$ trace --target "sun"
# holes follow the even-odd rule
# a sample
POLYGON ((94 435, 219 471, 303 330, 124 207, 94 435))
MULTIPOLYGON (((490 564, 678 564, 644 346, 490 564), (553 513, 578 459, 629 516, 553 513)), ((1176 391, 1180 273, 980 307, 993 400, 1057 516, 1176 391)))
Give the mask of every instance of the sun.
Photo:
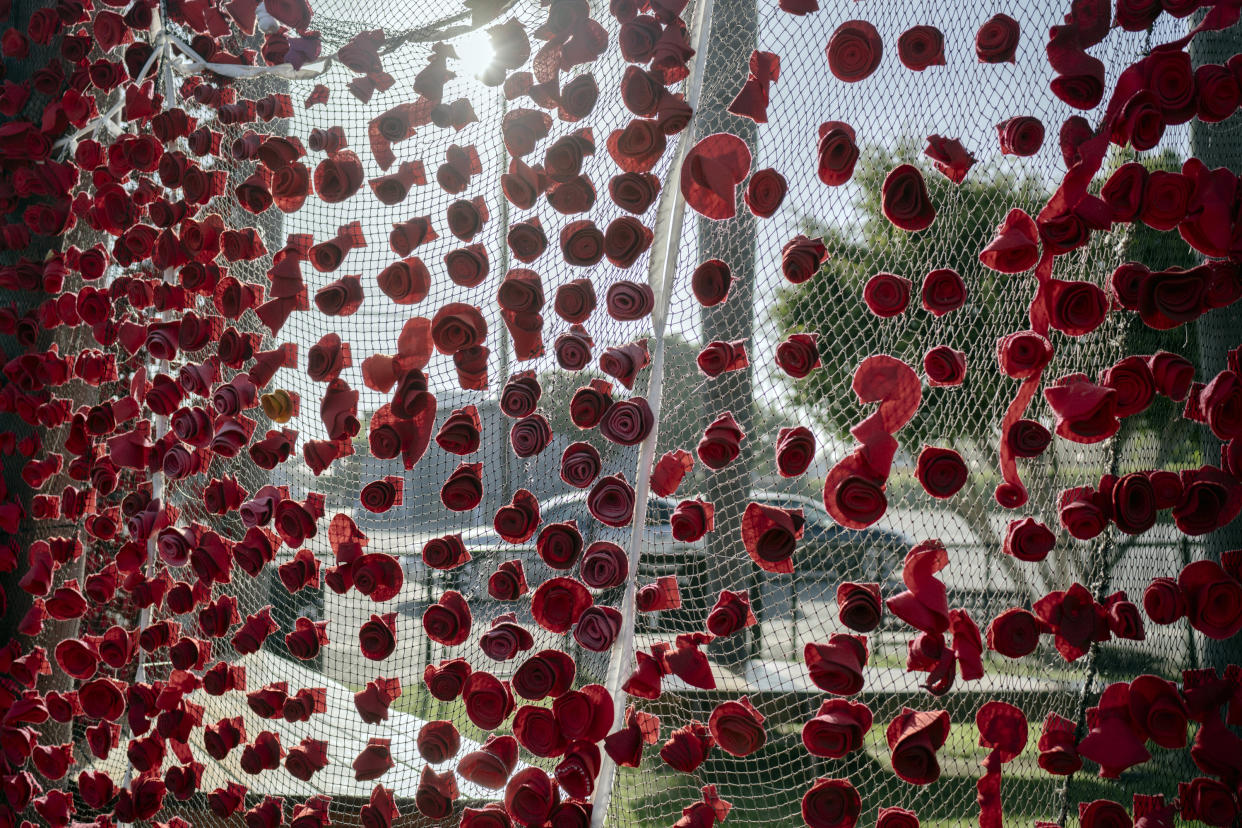
POLYGON ((454 45, 459 59, 458 64, 459 73, 478 78, 492 62, 494 58, 494 51, 490 35, 484 30, 479 29, 464 35, 456 41, 454 45))

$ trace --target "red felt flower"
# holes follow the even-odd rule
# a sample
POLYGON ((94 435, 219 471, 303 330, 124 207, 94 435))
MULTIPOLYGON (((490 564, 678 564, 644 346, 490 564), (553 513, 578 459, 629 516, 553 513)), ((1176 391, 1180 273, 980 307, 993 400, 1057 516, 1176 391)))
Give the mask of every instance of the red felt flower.
POLYGON ((749 503, 742 516, 741 533, 743 544, 753 561, 764 570, 772 572, 789 573, 793 571, 792 556, 797 540, 802 537, 804 520, 801 509, 783 509, 756 503, 749 503))
POLYGON ((722 702, 714 708, 709 719, 709 726, 712 737, 722 750, 734 756, 741 757, 747 756, 761 749, 766 741, 766 732, 763 726, 764 717, 750 702, 747 696, 742 696, 739 700, 722 702))
POLYGON ((997 14, 984 23, 977 32, 975 40, 975 51, 980 63, 994 63, 1013 62, 1020 35, 1020 28, 1017 21, 1005 14, 997 14))
POLYGON ((493 735, 477 750, 467 754, 458 762, 457 770, 463 778, 481 787, 493 790, 502 788, 518 762, 518 744, 514 736, 499 736, 493 735))
POLYGON ((878 32, 872 24, 864 20, 850 20, 838 26, 829 39, 825 50, 830 70, 837 79, 849 83, 861 81, 871 75, 878 67, 883 51, 883 44, 878 32))
POLYGON ((708 630, 716 637, 726 637, 740 630, 755 624, 756 620, 751 608, 747 591, 736 592, 722 590, 715 604, 709 613, 706 624, 708 630))
POLYGON ((819 777, 803 796, 801 804, 802 817, 805 824, 811 828, 852 828, 856 825, 861 809, 861 798, 851 781, 843 779, 832 779, 819 777))
POLYGON ((927 493, 941 499, 952 497, 964 486, 968 476, 968 470, 960 455, 953 449, 925 446, 919 454, 916 467, 916 477, 927 493))
POLYGON ((727 299, 729 288, 732 282, 732 276, 729 266, 721 260, 715 259, 710 259, 697 266, 692 276, 692 289, 696 298, 702 306, 709 307, 722 303, 727 299))
POLYGON ((721 220, 732 218, 736 213, 736 188, 746 177, 750 170, 751 154, 745 142, 730 133, 716 133, 700 140, 689 152, 682 166, 680 187, 686 202, 692 209, 710 219, 721 220))
POLYGON ((477 726, 484 730, 492 730, 500 726, 513 710, 515 704, 508 682, 502 682, 491 674, 483 671, 475 671, 470 673, 462 687, 461 694, 468 718, 477 726))
POLYGON ((803 744, 812 755, 829 758, 842 758, 863 746, 865 736, 872 726, 872 713, 865 704, 844 699, 828 699, 823 702, 815 716, 806 722, 801 732, 803 744))
POLYGON ((837 695, 854 695, 862 689, 863 683, 862 669, 868 659, 869 654, 865 638, 861 636, 833 633, 825 644, 808 642, 804 649, 804 657, 811 680, 824 691, 837 695))
POLYGON ((784 176, 772 168, 765 168, 754 173, 751 177, 743 196, 744 201, 751 213, 759 218, 769 218, 779 209, 785 198, 788 188, 788 184, 784 176))
POLYGON ((386 659, 395 650, 396 622, 396 613, 388 613, 383 616, 372 614, 371 619, 363 624, 359 631, 359 642, 362 653, 369 659, 378 661, 386 659))
POLYGON ((889 273, 877 273, 867 283, 864 288, 863 297, 870 311, 881 318, 889 318, 902 314, 908 305, 911 288, 911 283, 909 279, 889 273))
POLYGON ((884 215, 896 228, 909 232, 917 232, 925 229, 931 225, 935 218, 936 212, 931 202, 922 174, 917 167, 904 163, 893 169, 886 177, 881 189, 881 204, 884 215))
POLYGON ((569 577, 560 577, 547 580, 536 589, 531 600, 531 611, 537 623, 546 630, 559 634, 567 633, 579 619, 582 614, 593 602, 589 592, 581 583, 569 577))
POLYGON ((830 121, 821 124, 818 129, 817 160, 817 173, 821 181, 830 186, 839 186, 849 181, 852 177, 859 154, 854 128, 847 123, 838 121, 830 121))
POLYGON ((890 748, 892 765, 897 775, 906 781, 918 785, 925 785, 937 780, 941 774, 936 752, 944 745, 948 735, 950 723, 948 711, 917 711, 906 707, 889 725, 886 732, 886 740, 890 748))
POLYGON ((469 608, 464 597, 456 591, 448 590, 441 596, 437 602, 427 607, 422 616, 423 628, 431 639, 445 646, 455 646, 464 642, 469 636, 472 618, 469 608))

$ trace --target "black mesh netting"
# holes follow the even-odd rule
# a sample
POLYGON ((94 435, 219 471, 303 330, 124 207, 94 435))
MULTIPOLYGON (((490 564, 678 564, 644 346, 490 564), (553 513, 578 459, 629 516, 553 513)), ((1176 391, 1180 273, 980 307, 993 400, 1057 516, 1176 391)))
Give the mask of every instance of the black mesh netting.
MULTIPOLYGON (((862 748, 841 759, 818 759, 804 749, 800 731, 826 697, 807 676, 803 647, 847 630, 837 616, 838 583, 878 582, 886 598, 901 590, 902 561, 913 543, 938 538, 947 548, 949 606, 966 608, 982 630, 998 614, 1079 582, 1101 599, 1123 589, 1136 601, 1150 582, 1210 553, 1214 540, 1186 539, 1167 517, 1141 536, 1108 530, 1086 542, 1059 530, 1057 494, 1112 473, 1198 467, 1219 454, 1200 425, 1181 417, 1181 404, 1161 398, 1107 441, 1088 446, 1057 439, 1043 456, 1020 464, 1031 502, 1014 513, 996 506, 1000 420, 1019 385, 996 368, 996 341, 1026 324, 1034 280, 984 269, 977 257, 1011 207, 1037 213, 1065 174, 1055 130, 1073 112, 1050 94, 1044 35, 1069 11, 1061 2, 831 2, 807 17, 787 14, 772 0, 698 0, 682 12, 698 54, 682 91, 698 105, 655 169, 664 191, 640 220, 655 231, 654 245, 630 268, 567 265, 558 251, 560 228, 585 218, 602 228, 624 214, 607 196, 608 180, 619 172, 604 142, 632 118, 617 89, 625 64, 616 46, 617 23, 604 3, 591 4, 610 44, 588 69, 600 83, 599 103, 581 123, 556 120, 528 163, 560 136, 589 126, 597 149, 582 165, 600 195, 585 214, 516 209, 503 196, 499 178, 508 165, 500 124, 507 111, 532 106, 476 79, 490 58, 490 42, 460 9, 429 1, 318 0, 312 22, 330 55, 361 31, 384 28, 383 66, 396 82, 364 103, 347 90, 355 75, 336 61, 316 77, 236 79, 241 98, 288 93, 294 118, 226 126, 189 100, 185 109, 223 132, 221 157, 199 163, 228 173, 228 195, 256 169, 229 150, 246 130, 300 137, 340 125, 370 179, 383 175, 371 153, 367 126, 381 113, 414 97, 410 86, 441 39, 457 49, 444 101, 468 97, 478 118, 459 131, 429 124, 393 147, 397 162, 420 160, 430 181, 393 207, 381 205, 367 186, 341 204, 311 198, 295 213, 244 214, 227 196, 207 205, 231 226, 255 226, 272 252, 300 232, 322 242, 356 220, 366 241, 332 274, 302 266, 309 295, 344 274, 360 274, 365 300, 349 317, 296 310, 275 336, 249 311, 233 325, 262 336, 261 350, 295 344, 298 365, 278 371, 264 390, 284 389, 300 397, 296 453, 268 473, 242 454, 182 480, 156 480, 157 493, 181 509, 179 525, 200 522, 237 541, 246 531, 235 514, 220 519, 203 511, 206 481, 231 474, 252 494, 265 485, 289 486, 291 500, 322 493, 326 515, 306 544, 325 569, 335 563, 327 522, 339 512, 350 516, 375 550, 398 557, 405 578, 395 597, 383 604, 321 585, 289 593, 276 573, 295 553, 286 547, 254 578, 237 568, 215 592, 236 595, 242 618, 269 604, 282 634, 300 617, 327 621, 330 641, 312 661, 290 659, 280 634, 245 658, 217 639, 212 657, 245 664, 249 691, 274 682, 326 689, 326 709, 305 722, 261 719, 238 693, 191 695, 207 724, 240 714, 249 738, 270 729, 288 750, 306 737, 327 740, 329 764, 305 782, 280 769, 245 774, 238 749, 219 762, 205 754, 198 730, 189 742, 204 771, 195 797, 168 805, 202 826, 218 824, 205 795, 233 781, 249 786, 247 807, 272 794, 291 806, 317 793, 330 795, 332 822, 353 824, 375 783, 357 781, 351 764, 370 738, 389 738, 395 766, 381 780, 396 796, 404 824, 423 824, 413 801, 425 762, 414 745, 424 723, 448 719, 461 733, 460 757, 487 739, 460 702, 434 699, 422 678, 426 666, 459 657, 506 680, 523 659, 494 663, 477 644, 492 619, 510 611, 534 636, 534 650, 566 649, 578 664, 575 685, 604 684, 618 702, 660 716, 661 734, 636 770, 605 764, 595 791, 607 826, 670 826, 709 784, 731 805, 730 826, 797 824, 802 795, 818 777, 848 778, 861 794, 863 825, 890 804, 915 810, 924 826, 974 822, 981 759, 974 714, 989 699, 1023 709, 1032 731, 1024 753, 1004 767, 1005 824, 1076 820, 1078 803, 1105 797, 1128 804, 1132 793, 1177 794, 1177 784, 1198 775, 1185 750, 1153 749, 1153 758, 1115 781, 1096 778, 1094 764, 1068 777, 1047 775, 1036 763, 1039 723, 1055 712, 1086 733, 1085 711, 1106 685, 1148 672, 1179 681, 1182 670, 1229 660, 1183 622, 1147 626, 1143 641, 1112 639, 1068 664, 1045 637, 1035 653, 1015 661, 986 650, 983 676, 933 698, 905 666, 912 631, 890 613, 872 635, 861 700, 875 716, 862 748), (435 352, 426 367, 439 425, 455 410, 473 404, 482 420, 482 445, 467 461, 482 463, 483 501, 469 512, 446 510, 439 489, 462 460, 433 443, 413 469, 371 455, 368 420, 392 395, 366 387, 361 364, 372 354, 395 354, 403 324, 452 302, 478 305, 487 321, 487 388, 462 391, 452 358, 435 352), (575 519, 586 544, 607 539, 629 550, 638 572, 619 586, 593 591, 595 602, 625 611, 619 643, 602 655, 540 628, 526 599, 503 603, 488 597, 488 578, 502 562, 520 560, 532 590, 554 575, 529 542, 508 544, 493 529, 492 516, 522 488, 538 497, 543 525, 575 519), (968 371, 959 387, 924 387, 920 411, 901 432, 884 517, 867 530, 844 530, 823 509, 823 478, 855 446, 848 429, 871 412, 849 389, 856 366, 870 354, 890 354, 922 372, 923 354, 937 344, 965 351, 968 371), (772 166, 788 180, 789 194, 773 217, 711 221, 675 208, 677 184, 666 179, 680 153, 715 132, 732 132, 750 145, 753 171, 772 166), (614 382, 614 395, 651 400, 659 433, 652 452, 617 445, 570 422, 568 400, 594 377, 603 350, 644 339, 654 358, 629 392, 614 382), (706 691, 667 677, 659 699, 625 698, 618 684, 630 674, 634 652, 697 630, 722 590, 747 590, 757 624, 705 646, 717 688, 706 691), (349 345, 353 363, 340 376, 360 395, 353 451, 316 476, 302 460, 301 447, 328 436, 318 411, 326 386, 306 374, 309 349, 332 332, 349 345), (670 732, 743 695, 765 716, 766 745, 742 759, 715 749, 692 774, 675 772, 657 754, 670 732), (593 444, 602 458, 601 475, 620 474, 637 487, 647 515, 642 532, 604 527, 560 475, 562 452, 576 440, 593 444), (883 729, 904 707, 948 710, 952 723, 937 782, 919 789, 893 775, 883 729), (698 462, 672 498, 645 494, 646 463, 678 448, 693 452, 707 424, 728 410, 745 433, 740 458, 715 474, 698 462), (788 575, 754 566, 739 540, 742 513, 750 502, 803 510, 806 526, 788 575), (518 361, 495 297, 501 280, 513 266, 538 272, 545 296, 542 357, 518 361), (387 241, 393 224, 426 215, 439 236, 414 250, 432 276, 425 300, 396 305, 379 290, 376 277, 397 258, 387 241), (535 371, 553 440, 534 458, 516 457, 498 400, 507 380, 518 371, 535 371), (557 287, 587 277, 600 304, 584 325, 594 343, 593 359, 581 373, 558 368, 552 342, 571 327, 551 309, 557 287), (870 20, 886 45, 878 71, 861 83, 843 84, 830 75, 823 50, 831 32, 850 17, 870 20), (879 211, 880 182, 900 162, 922 167, 938 217, 928 232, 896 230, 879 211), (466 289, 448 279, 444 256, 461 246, 444 219, 450 202, 483 198, 490 216, 472 243, 485 245, 491 266, 483 283, 466 289), (816 177, 817 129, 828 120, 852 124, 862 153, 852 181, 830 188, 816 177), (766 125, 727 112, 755 48, 781 56, 766 125), (915 460, 924 445, 955 448, 970 470, 965 488, 948 500, 931 499, 914 477, 915 460), (423 632, 422 613, 449 588, 463 594, 473 615, 472 635, 459 647, 438 645, 423 632), (1042 563, 1024 563, 1000 551, 1007 523, 1029 515, 1058 530, 1056 546, 1042 563), (985 19, 1002 10, 1021 23, 1015 63, 977 63, 973 36, 985 19), (781 247, 799 233, 823 238, 830 257, 815 279, 796 287, 781 277, 781 247), (943 30, 946 65, 914 73, 897 62, 897 37, 920 23, 943 30), (920 308, 918 291, 926 272, 955 268, 968 286, 965 307, 939 318, 920 308), (908 310, 880 319, 863 302, 863 285, 879 271, 905 276, 915 287, 908 310), (781 428, 809 426, 818 450, 807 473, 791 479, 777 474, 774 443, 781 428), (960 186, 939 175, 921 153, 930 134, 957 138, 979 161, 960 186), (626 279, 655 286, 656 314, 619 322, 603 309, 609 287, 626 279), (775 365, 776 346, 796 331, 817 333, 822 368, 796 381, 775 365), (399 677, 403 691, 386 723, 362 723, 352 697, 376 676, 399 677), (714 503, 714 531, 693 544, 673 540, 668 519, 679 500, 695 497, 714 503), (995 124, 1023 114, 1048 127, 1042 149, 1027 158, 1000 154, 995 124), (451 144, 476 148, 483 168, 459 196, 442 192, 434 177, 451 144), (690 274, 712 257, 726 261, 735 277, 726 302, 705 309, 692 294, 690 274), (356 632, 375 613, 396 612, 396 650, 381 663, 363 657, 356 632), (708 378, 695 359, 708 342, 744 340, 749 366, 708 378), (506 239, 511 226, 539 216, 549 250, 529 265, 513 261, 506 239), (664 576, 676 577, 681 607, 629 615, 633 591, 664 576), (446 572, 423 563, 424 543, 455 532, 464 539, 471 560, 446 572), (360 488, 393 475, 403 478, 402 503, 381 514, 360 507, 360 488), (331 90, 328 102, 302 108, 317 83, 331 90)), ((1219 371, 1236 329, 1200 354, 1203 324, 1151 331, 1133 313, 1118 311, 1085 337, 1051 334, 1057 353, 1046 377, 1097 373, 1127 355, 1170 351, 1194 361, 1201 381, 1219 371)), ((1105 283, 1119 263, 1136 259, 1154 270, 1201 261, 1179 236, 1133 223, 1095 234, 1088 245, 1056 259, 1056 276, 1105 283)), ((1192 152, 1231 166, 1239 149, 1232 120, 1172 127, 1152 152, 1111 149, 1099 180, 1127 160, 1175 171, 1192 152)), ((1188 22, 1163 15, 1149 33, 1114 30, 1095 52, 1107 66, 1107 84, 1154 45, 1184 35, 1188 22)), ((107 771, 119 784, 133 774, 124 742, 106 761, 79 750, 78 764, 107 771)), ((503 795, 458 778, 460 796, 453 816, 503 795)), ((268 286, 271 255, 227 268, 241 281, 268 286)), ((520 0, 500 14, 536 30, 548 9, 520 0)), ((170 102, 194 67, 173 61, 159 88, 170 102)), ((163 649, 141 658, 146 681, 167 678, 172 668, 163 649)), ((1039 394, 1027 416, 1051 425, 1052 415, 1039 394)), ((256 438, 281 427, 254 410, 256 438)), ((519 765, 557 766, 522 750, 519 765)), ((68 239, 84 249, 95 239, 81 228, 68 239)), ((210 348, 178 359, 198 364, 210 348)), ((177 619, 193 635, 193 612, 177 619)), ((151 374, 181 367, 152 363, 151 374)))

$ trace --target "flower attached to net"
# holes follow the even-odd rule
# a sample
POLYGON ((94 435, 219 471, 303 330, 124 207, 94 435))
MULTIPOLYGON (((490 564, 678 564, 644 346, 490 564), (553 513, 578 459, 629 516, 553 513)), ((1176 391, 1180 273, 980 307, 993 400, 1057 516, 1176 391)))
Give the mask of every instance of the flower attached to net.
POLYGON ((808 752, 815 756, 830 758, 842 758, 863 746, 865 736, 872 726, 872 713, 865 704, 845 699, 827 699, 821 705, 815 716, 806 722, 801 731, 802 740, 808 752))
POLYGON ((833 633, 826 643, 808 642, 804 650, 804 657, 811 680, 823 691, 837 695, 854 695, 863 688, 862 670, 868 659, 869 653, 864 636, 833 633))
POLYGON ((872 74, 878 66, 883 53, 883 44, 879 34, 871 22, 856 19, 840 24, 830 37, 825 50, 830 71, 839 81, 854 83, 863 80, 872 74))
POLYGON ((861 811, 861 799, 859 793, 850 781, 843 779, 832 779, 819 777, 803 796, 801 804, 802 817, 805 824, 811 828, 855 828, 861 811))
POLYGON ((916 166, 903 164, 895 168, 886 176, 881 189, 881 205, 883 214, 896 227, 907 232, 917 232, 927 229, 934 221, 936 213, 921 172, 916 166))
POLYGON ((701 139, 689 152, 682 166, 680 183, 682 194, 687 204, 698 213, 710 219, 721 220, 732 218, 736 213, 736 188, 746 177, 751 167, 751 153, 745 142, 731 133, 717 133, 701 139))
POLYGON ((911 784, 922 785, 930 784, 938 779, 941 771, 937 753, 947 739, 950 727, 950 719, 947 711, 917 711, 905 706, 902 711, 889 725, 886 732, 886 740, 890 749, 892 766, 897 775, 911 784))

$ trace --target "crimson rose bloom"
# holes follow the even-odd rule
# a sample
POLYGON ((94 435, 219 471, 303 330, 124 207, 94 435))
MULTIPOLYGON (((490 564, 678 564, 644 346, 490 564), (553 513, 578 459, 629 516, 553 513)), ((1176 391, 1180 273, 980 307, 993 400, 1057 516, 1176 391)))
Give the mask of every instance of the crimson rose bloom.
POLYGON ((950 725, 950 718, 947 711, 917 711, 906 707, 889 725, 886 732, 886 739, 890 749, 892 766, 899 777, 913 784, 925 785, 937 780, 941 774, 936 752, 946 743, 950 725))
POLYGON ((750 755, 760 749, 766 741, 766 732, 763 727, 764 718, 760 712, 753 707, 746 696, 742 696, 739 700, 722 702, 713 711, 709 719, 709 726, 712 737, 722 749, 733 756, 742 757, 750 755))
POLYGON ((811 788, 804 795, 801 806, 803 819, 806 825, 812 828, 855 828, 861 809, 861 798, 851 781, 843 779, 818 778, 811 788))
POLYGON ((842 758, 851 752, 861 748, 866 734, 872 725, 872 713, 865 704, 844 699, 829 699, 824 701, 816 715, 805 724, 802 730, 802 741, 812 755, 830 758, 842 758))
POLYGON ((850 20, 840 25, 830 37, 825 50, 830 70, 837 79, 849 83, 854 83, 863 80, 872 74, 878 66, 883 52, 883 45, 879 34, 872 24, 864 20, 850 20))
POLYGON ((924 230, 933 223, 936 213, 931 201, 922 174, 918 168, 908 164, 902 164, 891 171, 886 177, 881 189, 881 204, 883 213, 895 227, 908 232, 916 232, 924 230))

